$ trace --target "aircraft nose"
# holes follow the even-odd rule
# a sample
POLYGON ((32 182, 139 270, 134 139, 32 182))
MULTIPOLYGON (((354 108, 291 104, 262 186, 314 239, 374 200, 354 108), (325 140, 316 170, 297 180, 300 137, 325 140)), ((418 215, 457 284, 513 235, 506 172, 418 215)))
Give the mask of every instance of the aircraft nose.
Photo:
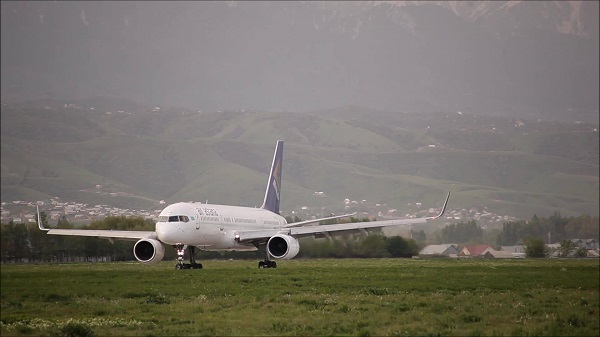
POLYGON ((159 240, 166 244, 170 244, 170 245, 174 244, 181 243, 181 238, 176 234, 180 231, 178 226, 172 223, 168 223, 156 222, 156 232, 159 240))

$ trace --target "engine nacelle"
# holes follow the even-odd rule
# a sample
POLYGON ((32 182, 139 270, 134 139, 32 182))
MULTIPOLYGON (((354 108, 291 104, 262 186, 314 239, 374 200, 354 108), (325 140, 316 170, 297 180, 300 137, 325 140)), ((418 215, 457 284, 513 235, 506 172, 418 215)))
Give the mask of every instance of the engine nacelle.
POLYGON ((139 261, 143 263, 147 263, 152 264, 157 263, 163 259, 165 253, 165 249, 163 244, 159 241, 152 239, 140 239, 134 246, 133 251, 135 258, 139 261))
POLYGON ((278 234, 270 238, 267 244, 267 249, 269 254, 273 257, 279 259, 290 259, 294 257, 298 254, 300 248, 298 240, 288 235, 278 234))

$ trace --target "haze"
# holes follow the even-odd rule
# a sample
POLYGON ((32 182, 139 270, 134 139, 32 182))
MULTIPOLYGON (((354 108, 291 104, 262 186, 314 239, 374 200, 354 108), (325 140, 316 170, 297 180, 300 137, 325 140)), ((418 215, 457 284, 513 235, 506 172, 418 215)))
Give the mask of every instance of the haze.
POLYGON ((43 98, 67 99, 94 96, 115 96, 161 105, 181 106, 204 111, 248 109, 275 111, 310 111, 353 105, 393 111, 460 111, 505 115, 518 114, 551 118, 571 118, 597 120, 599 83, 598 50, 598 1, 548 2, 290 2, 1 2, 1 91, 3 100, 25 100, 43 98))

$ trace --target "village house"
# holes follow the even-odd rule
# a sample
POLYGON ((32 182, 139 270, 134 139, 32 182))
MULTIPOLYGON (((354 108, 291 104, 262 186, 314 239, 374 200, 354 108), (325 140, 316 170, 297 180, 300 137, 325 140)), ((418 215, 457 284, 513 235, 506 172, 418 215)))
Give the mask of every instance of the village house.
POLYGON ((598 241, 595 239, 571 239, 571 243, 572 241, 576 246, 580 248, 584 248, 587 250, 591 250, 598 249, 598 241))
POLYGON ((486 252, 487 249, 491 249, 491 245, 465 245, 458 255, 460 257, 481 257, 482 254, 486 252))
POLYGON ((525 258, 525 246, 523 245, 515 245, 513 246, 501 246, 500 250, 510 252, 514 257, 519 258, 525 258))
POLYGON ((489 258, 514 258, 517 256, 515 256, 510 252, 502 250, 494 250, 494 249, 490 247, 483 252, 479 255, 480 257, 489 258))
POLYGON ((422 249, 419 253, 419 257, 456 257, 458 253, 458 248, 456 244, 440 244, 438 245, 429 245, 422 249))

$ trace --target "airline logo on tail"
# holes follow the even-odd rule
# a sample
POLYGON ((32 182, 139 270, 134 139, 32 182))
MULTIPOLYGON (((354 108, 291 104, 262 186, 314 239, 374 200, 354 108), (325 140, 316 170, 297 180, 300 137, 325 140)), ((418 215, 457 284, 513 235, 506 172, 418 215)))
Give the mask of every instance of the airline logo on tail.
POLYGON ((276 147, 271 168, 271 170, 263 204, 261 208, 266 209, 275 213, 279 214, 280 195, 281 185, 281 179, 283 147, 283 141, 279 140, 276 147))
POLYGON ((274 175, 272 184, 275 191, 277 200, 280 200, 280 193, 279 193, 281 182, 281 167, 280 162, 277 162, 274 171, 274 175))

